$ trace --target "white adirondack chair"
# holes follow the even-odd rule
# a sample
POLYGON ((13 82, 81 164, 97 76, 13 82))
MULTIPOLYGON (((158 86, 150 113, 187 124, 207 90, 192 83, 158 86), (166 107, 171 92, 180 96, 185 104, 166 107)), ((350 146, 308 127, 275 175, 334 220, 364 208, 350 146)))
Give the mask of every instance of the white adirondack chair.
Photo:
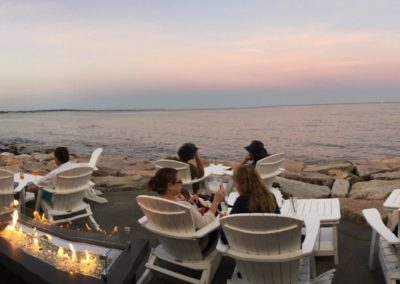
POLYGON ((274 194, 279 207, 281 207, 283 203, 283 198, 281 193, 279 189, 272 187, 273 182, 275 177, 280 174, 284 169, 280 167, 285 159, 285 154, 281 153, 277 153, 269 156, 258 161, 255 168, 258 173, 272 193, 274 194))
MULTIPOLYGON (((302 245, 301 242, 301 232, 304 221, 275 214, 251 213, 253 214, 236 214, 225 217, 220 220, 223 229, 229 244, 224 246, 220 240, 216 249, 222 252, 222 253, 235 259, 236 263, 236 267, 231 279, 226 283, 251 283, 255 284, 262 283, 271 283, 275 284, 288 283, 310 283, 311 274, 311 270, 315 268, 314 258, 312 256, 314 246, 318 235, 320 223, 318 219, 308 219, 304 220, 306 228, 306 236, 302 245), (238 276, 239 271, 241 278, 238 276)), ((333 272, 330 272, 320 278, 318 283, 330 283, 333 277, 333 272)))
POLYGON ((192 184, 198 183, 204 180, 208 176, 204 175, 204 176, 200 178, 194 179, 191 178, 190 166, 186 163, 185 163, 178 161, 172 160, 163 159, 156 161, 154 164, 156 169, 167 168, 173 168, 177 170, 178 172, 179 177, 182 179, 183 185, 189 192, 193 192, 192 184))
POLYGON ((98 148, 93 151, 90 159, 88 163, 80 163, 81 167, 82 166, 92 167, 94 171, 98 170, 97 165, 98 160, 100 156, 103 151, 103 148, 98 148))
POLYGON ((89 182, 93 171, 93 167, 78 167, 59 173, 56 178, 56 184, 54 189, 50 188, 41 188, 38 194, 36 206, 37 210, 40 206, 46 215, 47 218, 51 224, 57 224, 74 220, 81 218, 88 217, 92 227, 98 230, 99 226, 93 217, 90 205, 83 201, 84 193, 88 190, 90 185, 89 182), (52 198, 52 202, 47 201, 42 199, 42 194, 44 190, 53 194, 52 198))
POLYGON ((10 171, 2 169, 0 169, 0 214, 4 214, 9 213, 14 209, 11 206, 11 205, 14 199, 14 174, 10 171))
MULTIPOLYGON (((89 190, 85 192, 85 198, 92 201, 99 203, 106 203, 109 201, 105 198, 97 196, 102 194, 102 191, 94 189, 95 183, 91 181, 90 184, 89 190)), ((98 148, 93 151, 90 159, 88 163, 80 163, 81 168, 82 167, 89 167, 93 168, 93 172, 98 170, 97 165, 97 163, 102 152, 103 152, 103 148, 98 148)))
POLYGON ((193 219, 189 207, 182 204, 157 197, 140 195, 136 199, 145 216, 138 220, 141 225, 151 232, 157 235, 160 245, 153 249, 146 264, 146 269, 142 276, 137 283, 145 283, 149 281, 152 274, 154 274, 190 283, 210 283, 218 267, 222 255, 215 249, 215 245, 210 248, 207 252, 202 252, 202 243, 206 240, 209 233, 219 228, 219 222, 216 220, 212 223, 201 229, 196 231, 193 219), (182 267, 201 272, 200 279, 195 277, 171 270, 171 263, 175 266, 182 267), (164 268, 159 260, 170 263, 168 268, 164 268))
POLYGON ((372 233, 369 260, 369 266, 370 270, 375 270, 376 264, 375 256, 378 254, 383 273, 387 284, 394 284, 400 280, 400 261, 399 257, 400 253, 400 240, 390 229, 386 227, 382 220, 381 215, 376 208, 361 210, 367 222, 372 227, 372 233))

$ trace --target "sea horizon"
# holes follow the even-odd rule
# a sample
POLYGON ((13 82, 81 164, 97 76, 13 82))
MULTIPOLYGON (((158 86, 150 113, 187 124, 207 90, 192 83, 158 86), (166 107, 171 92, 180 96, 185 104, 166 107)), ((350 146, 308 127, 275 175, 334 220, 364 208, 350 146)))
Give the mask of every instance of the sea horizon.
POLYGON ((262 141, 270 154, 281 152, 285 153, 288 159, 316 162, 340 159, 347 159, 351 160, 376 158, 388 156, 400 156, 399 145, 400 130, 397 126, 400 122, 400 103, 355 103, 349 104, 301 105, 293 106, 217 109, 137 111, 128 110, 78 111, 71 110, 57 111, 12 112, 0 114, 1 123, 8 126, 0 129, 1 144, 8 145, 14 144, 23 147, 26 153, 54 148, 61 145, 69 147, 73 153, 80 155, 89 155, 95 148, 102 147, 105 155, 125 156, 137 159, 155 160, 175 155, 180 145, 186 142, 194 142, 200 149, 200 153, 203 159, 240 160, 247 152, 242 148, 254 140, 262 141))
POLYGON ((348 102, 326 103, 317 103, 295 104, 264 105, 262 106, 251 106, 229 107, 216 107, 194 108, 142 108, 129 108, 125 109, 121 108, 100 109, 70 108, 39 109, 33 110, 4 110, 0 111, 0 114, 7 113, 27 113, 50 112, 143 112, 176 111, 191 111, 214 110, 219 110, 252 109, 271 108, 294 107, 314 106, 347 105, 353 105, 386 104, 400 104, 400 100, 398 101, 378 101, 356 102, 348 102))

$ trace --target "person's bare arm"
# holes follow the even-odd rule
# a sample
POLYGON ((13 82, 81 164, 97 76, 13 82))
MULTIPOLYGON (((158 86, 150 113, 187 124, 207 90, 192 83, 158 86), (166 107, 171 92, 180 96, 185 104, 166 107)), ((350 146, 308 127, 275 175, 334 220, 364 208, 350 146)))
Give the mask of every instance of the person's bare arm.
POLYGON ((225 196, 225 189, 221 186, 219 190, 215 193, 214 198, 209 210, 214 214, 217 212, 219 203, 222 201, 225 196))
POLYGON ((196 165, 198 170, 199 178, 204 176, 204 167, 202 162, 198 154, 198 153, 197 151, 195 155, 195 159, 196 165))

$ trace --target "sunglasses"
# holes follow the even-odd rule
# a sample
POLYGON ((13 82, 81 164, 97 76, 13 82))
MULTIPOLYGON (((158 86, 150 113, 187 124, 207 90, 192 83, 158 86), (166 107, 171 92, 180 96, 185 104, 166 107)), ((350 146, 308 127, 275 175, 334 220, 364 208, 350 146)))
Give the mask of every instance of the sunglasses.
POLYGON ((176 180, 172 183, 175 184, 183 184, 183 181, 181 180, 176 180))

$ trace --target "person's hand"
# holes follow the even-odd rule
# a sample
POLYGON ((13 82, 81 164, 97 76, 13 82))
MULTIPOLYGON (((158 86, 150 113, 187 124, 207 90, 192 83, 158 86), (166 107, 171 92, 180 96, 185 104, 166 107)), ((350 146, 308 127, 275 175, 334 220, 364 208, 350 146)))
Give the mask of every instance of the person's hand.
POLYGON ((227 212, 221 211, 220 210, 219 215, 221 218, 227 216, 228 216, 227 212))
POLYGON ((245 161, 246 162, 251 161, 253 159, 251 154, 247 154, 244 159, 245 161))
POLYGON ((214 199, 218 204, 224 199, 225 195, 225 189, 221 186, 223 185, 221 185, 219 190, 215 193, 214 198, 214 199))
POLYGON ((195 202, 197 202, 199 200, 199 196, 197 194, 193 194, 190 199, 190 201, 195 202))

